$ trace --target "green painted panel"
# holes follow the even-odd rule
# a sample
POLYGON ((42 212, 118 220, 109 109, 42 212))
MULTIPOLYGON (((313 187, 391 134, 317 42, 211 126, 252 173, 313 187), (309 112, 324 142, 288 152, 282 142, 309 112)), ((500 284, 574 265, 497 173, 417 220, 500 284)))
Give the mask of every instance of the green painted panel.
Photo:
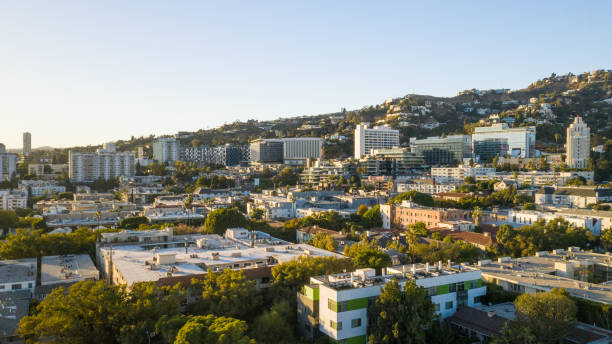
POLYGON ((366 308, 368 307, 368 298, 360 298, 358 299, 348 300, 348 310, 354 310, 366 308))
POLYGON ((471 281, 465 281, 464 284, 464 290, 468 290, 470 289, 471 281))
POLYGON ((318 288, 314 288, 310 286, 304 286, 303 289, 303 294, 308 298, 312 300, 319 300, 319 290, 318 288))
POLYGON ((478 286, 479 288, 482 287, 482 279, 478 279, 477 282, 478 282, 478 286))
POLYGON ((440 295, 449 293, 449 289, 450 289, 448 284, 444 285, 439 285, 437 288, 437 295, 440 295))

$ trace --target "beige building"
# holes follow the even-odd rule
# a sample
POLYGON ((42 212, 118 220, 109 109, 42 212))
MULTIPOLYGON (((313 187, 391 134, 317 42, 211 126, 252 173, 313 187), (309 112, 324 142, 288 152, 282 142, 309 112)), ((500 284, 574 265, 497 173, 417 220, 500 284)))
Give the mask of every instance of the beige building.
POLYGON ((581 117, 576 116, 572 124, 567 129, 567 138, 566 147, 567 163, 568 167, 582 169, 587 167, 587 163, 590 151, 590 131, 588 127, 581 117))
POLYGON ((401 205, 394 205, 380 204, 380 210, 383 222, 383 228, 389 228, 394 227, 405 228, 409 225, 422 222, 429 228, 438 227, 441 222, 464 220, 470 219, 469 212, 464 210, 423 207, 414 204, 408 201, 403 201, 401 205))

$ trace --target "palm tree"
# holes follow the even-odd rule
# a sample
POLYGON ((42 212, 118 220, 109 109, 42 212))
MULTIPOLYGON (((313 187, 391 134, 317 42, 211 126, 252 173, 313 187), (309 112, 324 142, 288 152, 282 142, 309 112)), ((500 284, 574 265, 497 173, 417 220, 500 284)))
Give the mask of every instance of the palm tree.
POLYGON ((480 218, 482 215, 482 210, 480 207, 476 206, 473 210, 472 212, 472 216, 474 220, 475 225, 478 226, 479 226, 480 222, 480 218))

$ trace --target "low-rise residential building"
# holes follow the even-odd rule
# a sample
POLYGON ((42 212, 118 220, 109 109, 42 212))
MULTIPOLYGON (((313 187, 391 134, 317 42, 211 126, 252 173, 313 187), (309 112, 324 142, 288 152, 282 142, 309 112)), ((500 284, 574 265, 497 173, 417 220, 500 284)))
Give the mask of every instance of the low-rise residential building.
POLYGON ((69 169, 68 164, 53 164, 37 163, 33 163, 28 165, 28 174, 33 175, 40 179, 46 180, 53 179, 59 179, 63 173, 68 173, 69 169))
POLYGON ((401 183, 397 183, 397 192, 401 193, 409 191, 415 191, 432 195, 433 194, 441 193, 446 192, 452 192, 456 190, 457 186, 456 184, 442 184, 438 183, 433 179, 416 179, 409 182, 401 183))
POLYGON ((66 191, 66 187, 58 185, 54 181, 32 180, 20 180, 18 185, 21 190, 27 191, 28 195, 34 197, 39 197, 45 195, 53 195, 61 193, 66 191))
POLYGON ((224 236, 214 235, 202 235, 174 236, 169 230, 161 234, 151 231, 142 234, 137 231, 128 231, 124 234, 110 233, 102 233, 102 241, 97 246, 97 260, 104 275, 110 283, 130 286, 134 283, 149 281, 164 285, 172 285, 182 282, 188 282, 193 278, 204 278, 209 270, 216 272, 226 269, 243 270, 247 278, 255 279, 258 287, 265 287, 269 285, 272 266, 305 256, 316 257, 334 257, 343 258, 344 256, 304 244, 294 244, 272 237, 266 233, 239 228, 227 229, 224 236))
POLYGON ((495 179, 495 175, 496 171, 495 168, 478 167, 462 166, 457 167, 435 167, 431 168, 431 177, 438 183, 463 183, 466 177, 473 177, 471 178, 483 177, 489 179, 495 179))
POLYGON ((289 197, 270 196, 259 194, 251 194, 252 202, 247 203, 247 213, 250 214, 253 210, 258 209, 263 211, 263 219, 287 219, 296 217, 296 203, 289 197))
POLYGON ((500 286, 505 290, 520 293, 528 293, 547 292, 555 288, 564 288, 571 296, 603 304, 612 305, 612 286, 609 282, 612 278, 612 263, 609 255, 583 251, 575 247, 571 247, 566 250, 562 249, 538 252, 533 256, 519 258, 501 257, 495 261, 489 260, 480 260, 477 267, 482 270, 482 279, 500 286))
POLYGON ((444 319, 450 316, 463 307, 481 304, 480 298, 486 294, 486 287, 482 286, 481 275, 479 269, 458 265, 444 265, 440 261, 437 266, 423 265, 412 265, 394 266, 383 270, 383 275, 376 275, 375 269, 359 269, 355 271, 325 276, 311 277, 310 284, 304 286, 298 296, 298 328, 304 337, 313 338, 323 334, 335 342, 354 343, 367 343, 368 306, 375 301, 386 284, 393 279, 397 280, 402 287, 410 280, 414 280, 417 286, 425 288, 435 308, 435 312, 444 319))
POLYGON ((590 186, 583 187, 560 187, 556 188, 552 187, 544 187, 535 193, 535 204, 537 205, 558 207, 581 208, 585 208, 589 205, 601 202, 607 202, 612 201, 612 188, 606 188, 590 186))
POLYGON ((380 210, 383 224, 383 228, 406 228, 410 225, 415 223, 422 222, 429 228, 438 227, 438 223, 455 220, 466 220, 470 218, 468 211, 457 209, 434 208, 418 206, 408 201, 404 201, 399 205, 380 204, 380 210))
POLYGON ((27 203, 28 197, 27 192, 20 191, 16 190, 0 190, 0 209, 5 210, 14 210, 20 208, 24 209, 27 208, 27 203))
POLYGON ((543 220, 547 222, 560 218, 568 222, 575 227, 582 227, 588 229, 595 235, 600 236, 602 229, 606 229, 608 227, 602 227, 602 221, 601 219, 590 214, 586 215, 552 212, 521 210, 520 211, 514 210, 509 210, 508 215, 508 223, 513 226, 518 226, 516 227, 531 225, 538 221, 543 220))

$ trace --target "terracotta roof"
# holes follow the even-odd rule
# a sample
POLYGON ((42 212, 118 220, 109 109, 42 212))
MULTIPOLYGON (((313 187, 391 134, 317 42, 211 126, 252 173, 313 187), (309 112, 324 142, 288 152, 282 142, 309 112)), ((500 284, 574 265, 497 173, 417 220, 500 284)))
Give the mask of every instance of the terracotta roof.
POLYGON ((334 237, 342 237, 342 238, 346 237, 346 235, 340 232, 323 228, 320 227, 316 225, 313 226, 305 227, 296 230, 302 232, 311 234, 315 235, 314 234, 322 232, 323 233, 328 234, 334 237))

